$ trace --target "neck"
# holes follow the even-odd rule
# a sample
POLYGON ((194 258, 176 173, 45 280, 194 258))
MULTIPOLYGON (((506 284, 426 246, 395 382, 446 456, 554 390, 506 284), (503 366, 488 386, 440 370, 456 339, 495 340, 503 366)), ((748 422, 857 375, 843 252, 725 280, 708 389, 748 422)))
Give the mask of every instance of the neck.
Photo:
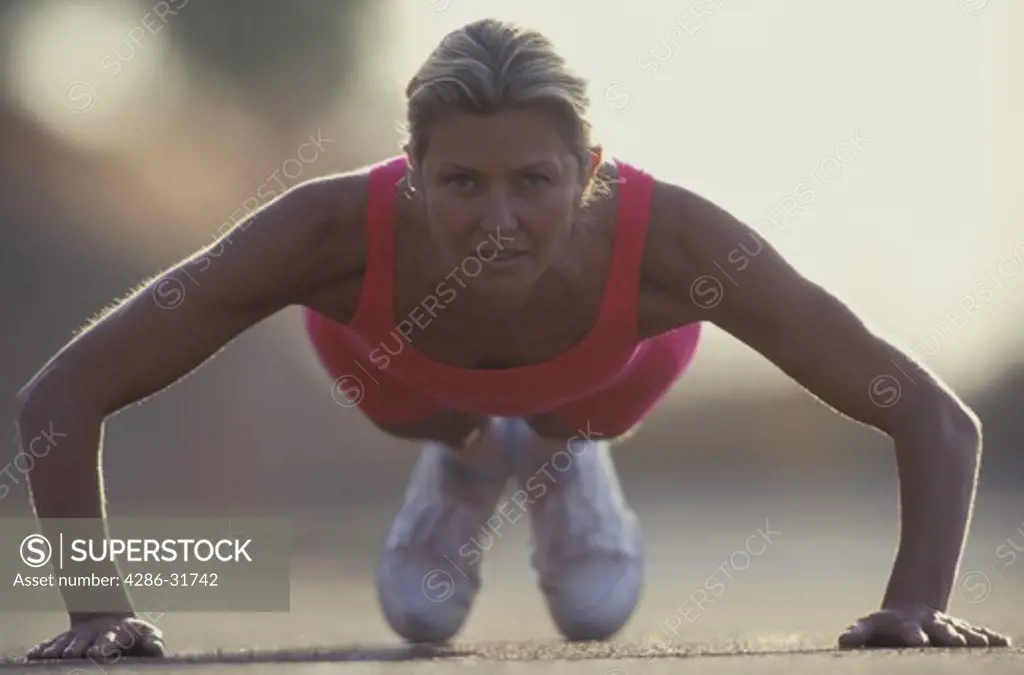
POLYGON ((470 286, 459 290, 459 295, 453 299, 451 304, 458 305, 459 311, 472 315, 475 320, 505 317, 517 313, 529 305, 533 296, 531 288, 503 289, 499 288, 477 289, 470 286))

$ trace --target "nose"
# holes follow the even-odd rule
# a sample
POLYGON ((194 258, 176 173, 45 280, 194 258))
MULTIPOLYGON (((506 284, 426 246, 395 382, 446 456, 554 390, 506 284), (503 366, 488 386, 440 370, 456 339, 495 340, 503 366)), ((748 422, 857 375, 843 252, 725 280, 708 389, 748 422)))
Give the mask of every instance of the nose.
POLYGON ((490 234, 495 234, 513 231, 518 228, 518 218, 515 203, 512 197, 502 190, 497 190, 489 196, 480 225, 482 230, 490 234))

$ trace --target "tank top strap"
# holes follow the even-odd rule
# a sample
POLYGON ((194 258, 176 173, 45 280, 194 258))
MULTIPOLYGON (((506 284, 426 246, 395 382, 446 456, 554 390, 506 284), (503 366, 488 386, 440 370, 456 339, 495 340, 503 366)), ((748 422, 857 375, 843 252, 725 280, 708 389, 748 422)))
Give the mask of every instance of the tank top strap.
POLYGON ((602 314, 615 325, 620 325, 624 322, 632 331, 636 331, 642 261, 646 240, 655 179, 649 173, 616 158, 618 209, 613 251, 606 285, 602 314))
POLYGON ((369 173, 366 215, 366 267, 361 294, 359 314, 355 317, 353 323, 363 323, 369 320, 374 323, 389 322, 394 293, 394 225, 397 194, 406 171, 406 161, 404 156, 396 156, 372 167, 369 173))

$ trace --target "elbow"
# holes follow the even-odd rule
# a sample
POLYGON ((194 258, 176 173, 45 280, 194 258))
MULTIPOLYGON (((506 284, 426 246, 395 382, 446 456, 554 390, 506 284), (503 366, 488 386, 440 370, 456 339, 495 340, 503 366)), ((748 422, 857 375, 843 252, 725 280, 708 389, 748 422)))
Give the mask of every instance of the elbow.
POLYGON ((944 423, 948 434, 979 454, 981 452, 982 442, 982 426, 981 421, 974 411, 962 403, 954 402, 951 409, 947 414, 944 423))
MULTIPOLYGON (((917 405, 904 410, 904 414, 892 420, 889 425, 891 437, 898 442, 903 439, 926 439, 933 444, 937 442, 948 447, 955 447, 980 454, 982 442, 982 423, 975 412, 951 394, 942 392, 926 400, 928 405, 917 405)), ((925 402, 919 399, 919 403, 925 402)))
POLYGON ((16 396, 17 403, 16 424, 21 453, 28 456, 20 461, 29 467, 22 470, 26 475, 34 474, 42 469, 43 473, 49 475, 68 471, 69 459, 72 467, 83 461, 93 461, 88 452, 90 445, 89 439, 95 438, 98 446, 103 420, 93 406, 81 404, 88 397, 80 395, 83 389, 64 379, 57 380, 50 376, 35 379, 20 390, 16 396), (61 452, 51 452, 58 447, 62 448, 61 452))
POLYGON ((931 417, 941 436, 951 440, 955 445, 973 450, 980 451, 982 436, 982 427, 980 419, 974 411, 952 394, 947 392, 943 392, 932 407, 931 417))
POLYGON ((111 389, 100 379, 88 377, 84 372, 65 361, 56 360, 41 371, 19 390, 16 396, 16 417, 19 433, 38 433, 38 428, 56 424, 82 425, 103 424, 114 411, 108 404, 111 389))
POLYGON ((51 396, 56 388, 56 381, 55 372, 51 366, 38 373, 17 392, 16 399, 16 405, 19 415, 37 406, 40 401, 51 396))
POLYGON ((33 380, 21 388, 16 396, 15 402, 17 419, 22 421, 37 406, 42 398, 41 389, 37 381, 33 380))
POLYGON ((30 441, 26 434, 33 433, 40 424, 39 420, 45 416, 45 412, 49 405, 46 401, 53 397, 45 392, 52 389, 48 384, 45 389, 38 380, 34 380, 20 389, 16 396, 16 425, 23 444, 30 441))
POLYGON ((50 454, 46 441, 42 436, 42 432, 48 431, 42 424, 41 420, 47 417, 45 398, 37 384, 30 383, 22 388, 16 396, 16 424, 19 441, 21 447, 19 455, 23 464, 28 465, 23 470, 26 475, 32 472, 33 468, 39 466, 41 460, 50 454))
POLYGON ((21 388, 16 395, 15 402, 17 413, 20 417, 21 414, 28 405, 33 395, 33 390, 30 383, 21 388))
POLYGON ((66 372, 51 367, 37 375, 20 389, 16 396, 16 413, 19 426, 23 424, 38 425, 43 417, 49 418, 56 414, 63 417, 72 416, 83 411, 91 410, 92 406, 83 405, 91 400, 85 393, 85 388, 77 385, 75 380, 68 377, 66 372))

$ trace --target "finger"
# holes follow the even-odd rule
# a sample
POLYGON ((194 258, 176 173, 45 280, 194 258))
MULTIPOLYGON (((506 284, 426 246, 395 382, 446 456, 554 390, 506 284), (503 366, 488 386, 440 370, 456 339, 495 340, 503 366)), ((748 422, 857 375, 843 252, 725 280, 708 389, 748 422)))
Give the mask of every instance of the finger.
POLYGON ((137 647, 141 640, 141 636, 140 632, 127 622, 122 622, 113 628, 114 636, 111 649, 118 657, 130 655, 137 647))
POLYGON ((867 624, 863 622, 858 622, 848 627, 846 631, 839 636, 838 641, 838 645, 840 649, 854 649, 864 647, 870 635, 870 630, 867 624))
POLYGON ((140 636, 153 632, 154 628, 144 621, 136 618, 127 618, 122 621, 120 625, 128 629, 135 635, 140 636))
POLYGON ((59 634, 57 637, 40 643, 31 648, 26 654, 26 659, 39 659, 43 658, 42 653, 49 647, 53 645, 60 636, 59 634))
POLYGON ((987 637, 976 627, 961 619, 953 617, 947 617, 946 622, 952 626, 966 639, 968 646, 973 647, 981 647, 988 646, 989 642, 987 637))
POLYGON ((117 644, 120 652, 123 656, 160 656, 164 654, 165 650, 162 645, 162 635, 147 625, 139 623, 133 625, 123 624, 118 634, 117 644))
POLYGON ((924 629, 932 645, 936 646, 955 647, 962 647, 968 644, 967 640, 956 628, 945 621, 941 620, 934 620, 927 624, 924 629))
POLYGON ((112 629, 102 634, 86 649, 85 656, 90 659, 100 662, 108 660, 113 655, 116 650, 114 643, 116 632, 112 629))
POLYGON ((41 658, 42 653, 44 650, 55 642, 56 638, 55 638, 38 643, 26 652, 26 659, 37 659, 41 658))
POLYGON ((47 659, 55 659, 60 658, 60 655, 73 638, 75 634, 71 631, 67 631, 59 636, 49 645, 42 651, 42 658, 47 659))
POLYGON ((984 647, 989 645, 988 639, 985 635, 969 625, 965 624, 961 624, 956 627, 959 632, 966 640, 969 647, 984 647))
POLYGON ((166 657, 169 653, 162 637, 155 635, 146 635, 141 642, 141 651, 140 656, 155 657, 166 657))
POLYGON ((73 637, 61 653, 60 658, 69 659, 81 658, 92 642, 93 635, 79 632, 74 634, 73 637))
POLYGON ((1012 640, 1007 636, 990 629, 983 627, 974 627, 978 632, 984 635, 988 638, 989 646, 996 647, 1006 647, 1011 646, 1012 640))
POLYGON ((139 620, 129 620, 124 623, 135 638, 136 644, 140 644, 148 638, 153 637, 160 639, 164 637, 163 632, 155 626, 146 622, 139 620))

